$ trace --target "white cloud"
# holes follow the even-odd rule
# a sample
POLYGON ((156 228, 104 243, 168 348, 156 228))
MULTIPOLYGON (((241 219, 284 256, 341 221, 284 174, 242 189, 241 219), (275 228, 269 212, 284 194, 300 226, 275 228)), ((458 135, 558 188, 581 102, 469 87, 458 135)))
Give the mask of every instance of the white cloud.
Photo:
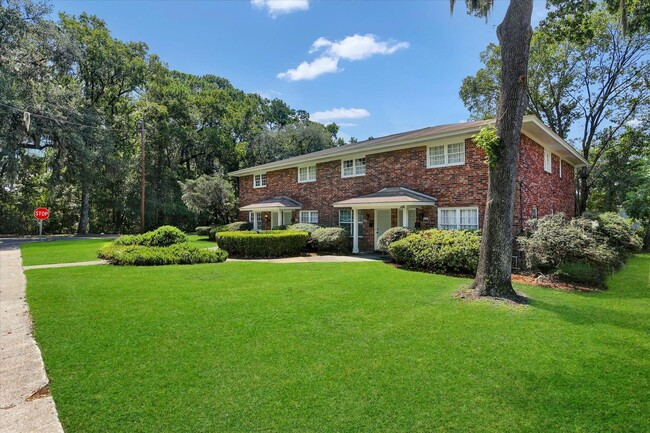
POLYGON ((340 70, 338 67, 338 58, 324 57, 320 57, 310 63, 305 61, 293 69, 290 69, 285 72, 277 74, 277 78, 285 79, 289 81, 310 80, 314 79, 322 74, 338 72, 340 70))
POLYGON ((322 37, 318 38, 311 47, 308 53, 321 52, 320 57, 310 63, 306 61, 302 62, 297 68, 288 70, 277 75, 278 78, 283 78, 291 81, 295 81, 307 79, 311 80, 325 73, 339 72, 338 61, 341 59, 353 61, 366 59, 375 55, 390 55, 399 50, 409 48, 409 42, 379 41, 375 35, 371 34, 362 35, 356 34, 334 42, 322 37))
POLYGON ((390 41, 386 42, 377 40, 376 36, 372 34, 361 35, 356 34, 334 42, 322 37, 316 40, 311 46, 310 53, 326 48, 325 55, 351 60, 362 60, 378 54, 383 55, 390 55, 401 49, 405 49, 409 47, 409 42, 400 42, 390 41))
POLYGON ((309 10, 309 0, 251 0, 251 4, 255 7, 261 9, 266 9, 271 17, 275 18, 279 15, 300 11, 309 10))
MULTIPOLYGON (((310 115, 310 120, 318 122, 330 121, 338 119, 356 119, 365 118, 370 116, 370 112, 368 110, 361 108, 344 108, 334 108, 329 110, 316 112, 310 115)), ((347 124, 350 126, 351 124, 347 124)))

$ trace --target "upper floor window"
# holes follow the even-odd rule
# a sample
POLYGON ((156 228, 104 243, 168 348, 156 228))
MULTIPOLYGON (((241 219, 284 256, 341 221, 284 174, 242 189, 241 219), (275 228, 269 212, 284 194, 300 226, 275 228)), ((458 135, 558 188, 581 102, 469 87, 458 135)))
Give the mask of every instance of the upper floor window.
POLYGON ((562 165, 562 159, 559 159, 559 177, 562 178, 563 172, 562 167, 563 163, 562 165))
POLYGON ((261 173, 263 174, 255 174, 253 178, 254 182, 253 183, 254 188, 259 188, 268 186, 267 185, 267 177, 266 173, 261 173))
POLYGON ((347 177, 364 176, 366 173, 366 159, 364 156, 363 158, 359 158, 347 160, 342 160, 342 177, 347 177))
POLYGON ((478 230, 479 227, 478 208, 473 207, 471 208, 439 208, 438 221, 438 227, 441 229, 478 230))
POLYGON ((437 167, 448 166, 463 165, 465 162, 465 145, 464 141, 459 143, 455 143, 435 146, 430 146, 428 150, 427 168, 437 167))
POLYGON ((300 211, 300 223, 306 223, 317 224, 318 222, 318 211, 312 210, 308 210, 310 211, 300 211))
POLYGON ((552 173, 552 157, 551 153, 545 150, 544 153, 544 171, 550 173, 552 173))
POLYGON ((311 166, 298 167, 298 183, 311 182, 316 181, 316 165, 311 166))

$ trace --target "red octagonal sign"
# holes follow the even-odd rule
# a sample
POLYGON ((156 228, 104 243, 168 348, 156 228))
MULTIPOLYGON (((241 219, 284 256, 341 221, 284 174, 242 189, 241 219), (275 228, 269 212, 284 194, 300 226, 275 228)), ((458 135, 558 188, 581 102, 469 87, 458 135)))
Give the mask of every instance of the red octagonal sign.
POLYGON ((49 210, 46 208, 42 208, 42 207, 34 210, 34 217, 39 220, 46 220, 49 216, 49 210))

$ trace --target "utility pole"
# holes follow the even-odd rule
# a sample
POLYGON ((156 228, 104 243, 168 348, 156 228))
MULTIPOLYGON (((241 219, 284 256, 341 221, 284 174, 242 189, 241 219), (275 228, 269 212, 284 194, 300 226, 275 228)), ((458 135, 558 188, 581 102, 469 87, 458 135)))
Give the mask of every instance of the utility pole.
POLYGON ((141 120, 136 123, 136 125, 140 132, 141 144, 141 232, 144 233, 145 231, 145 133, 144 114, 143 112, 141 120))

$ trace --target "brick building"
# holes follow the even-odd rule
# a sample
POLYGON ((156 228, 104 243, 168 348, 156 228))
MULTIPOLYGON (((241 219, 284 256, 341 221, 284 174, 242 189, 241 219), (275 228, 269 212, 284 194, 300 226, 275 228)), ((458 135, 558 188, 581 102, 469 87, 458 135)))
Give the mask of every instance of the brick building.
MULTIPOLYGON (((482 151, 473 144, 471 137, 490 121, 475 121, 427 128, 346 145, 228 173, 239 178, 241 218, 250 220, 257 229, 269 229, 276 225, 309 222, 325 226, 341 226, 349 229, 352 235, 354 252, 374 250, 379 236, 390 227, 401 226, 414 228, 477 229, 481 227, 487 196, 488 172, 482 151)), ((522 126, 515 207, 514 225, 517 232, 527 219, 557 212, 573 217, 575 202, 574 169, 587 163, 577 151, 534 116, 526 116, 522 126)))

